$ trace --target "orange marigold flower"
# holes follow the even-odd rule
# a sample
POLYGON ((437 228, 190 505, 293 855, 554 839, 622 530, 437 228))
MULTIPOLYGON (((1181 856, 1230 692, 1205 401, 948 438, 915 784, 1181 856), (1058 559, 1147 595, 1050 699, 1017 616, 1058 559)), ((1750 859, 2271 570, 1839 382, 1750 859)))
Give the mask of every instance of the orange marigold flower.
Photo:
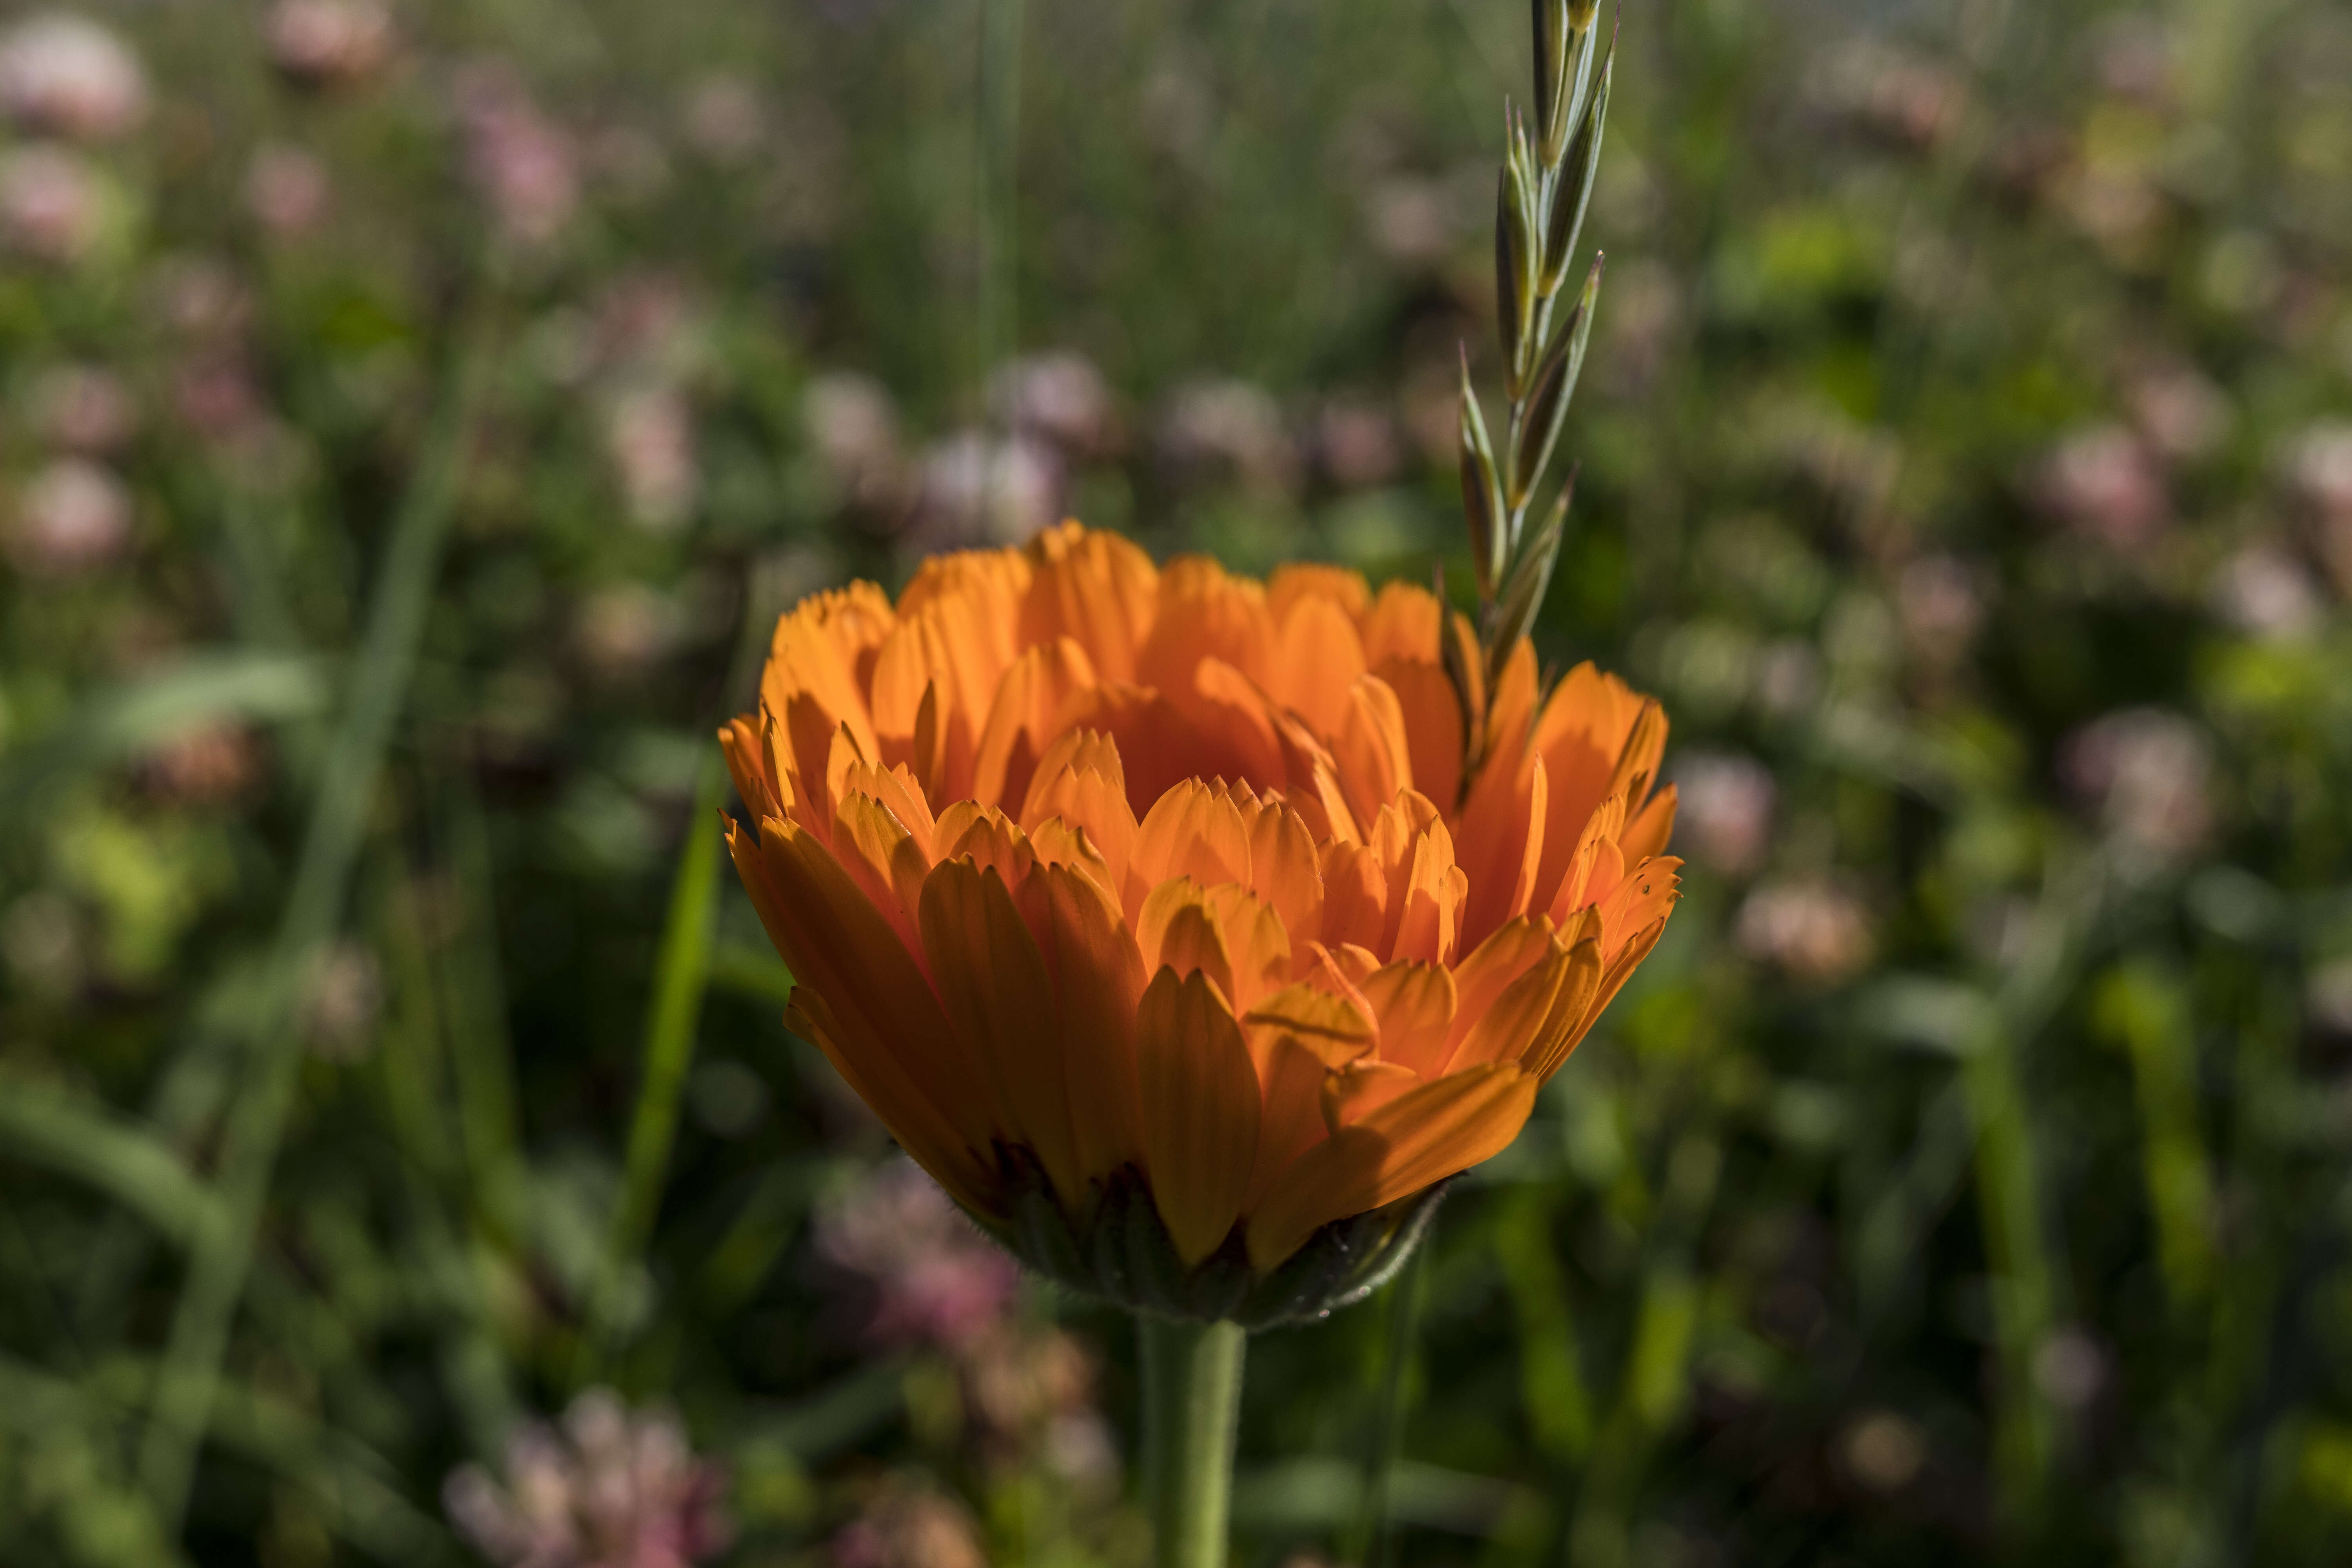
POLYGON ((1321 1272, 1284 1299, 1311 1312, 1392 1239, 1413 1200, 1513 1141, 1537 1095, 1660 935, 1677 896, 1671 788, 1653 792, 1667 728, 1659 705, 1584 664, 1542 696, 1529 645, 1510 650, 1486 705, 1483 758, 1465 771, 1465 723, 1440 646, 1469 630, 1426 590, 1298 565, 1258 584, 1194 557, 1160 566, 1118 536, 1066 524, 1021 548, 929 560, 896 603, 867 583, 809 598, 779 623, 755 715, 733 720, 721 740, 751 821, 730 826, 736 867, 798 985, 793 1016, 914 1157, 980 1220, 1034 1264, 1111 1294, 1151 1300, 1155 1268, 1202 1316, 1229 1315, 1325 1236, 1321 1272))

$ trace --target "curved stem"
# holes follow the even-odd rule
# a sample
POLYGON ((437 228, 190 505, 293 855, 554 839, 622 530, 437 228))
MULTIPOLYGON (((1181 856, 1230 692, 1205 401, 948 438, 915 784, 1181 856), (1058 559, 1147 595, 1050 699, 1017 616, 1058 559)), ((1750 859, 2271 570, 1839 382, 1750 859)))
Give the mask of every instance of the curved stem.
POLYGON ((1246 1334, 1237 1324, 1173 1321, 1139 1313, 1143 1394, 1145 1490, 1155 1545, 1154 1568, 1224 1568, 1227 1557, 1227 1524, 1246 1334))

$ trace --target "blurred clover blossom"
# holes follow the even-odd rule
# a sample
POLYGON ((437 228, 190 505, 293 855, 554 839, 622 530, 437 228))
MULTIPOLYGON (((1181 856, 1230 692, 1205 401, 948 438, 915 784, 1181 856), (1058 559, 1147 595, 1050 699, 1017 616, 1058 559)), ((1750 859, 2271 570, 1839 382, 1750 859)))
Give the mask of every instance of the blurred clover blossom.
POLYGON ((444 1489, 446 1512, 469 1542, 498 1568, 689 1568, 726 1549, 732 1533, 719 1505, 726 1477, 717 1464, 695 1458, 676 1418, 665 1413, 631 1412, 610 1391, 592 1390, 573 1400, 558 1429, 529 1423, 509 1437, 502 1476, 471 1464, 452 1473, 444 1489))

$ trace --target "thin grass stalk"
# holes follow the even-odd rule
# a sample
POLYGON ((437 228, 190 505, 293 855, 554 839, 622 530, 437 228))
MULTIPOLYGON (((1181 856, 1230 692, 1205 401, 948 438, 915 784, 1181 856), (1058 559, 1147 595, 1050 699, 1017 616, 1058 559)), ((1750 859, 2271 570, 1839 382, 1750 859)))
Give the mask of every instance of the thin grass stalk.
POLYGON ((1961 1072, 1977 1132, 1977 1195, 1993 1292, 1993 1321, 2001 1393, 1995 1433, 1995 1476, 2004 1523, 2029 1534, 2039 1513, 2054 1445, 2052 1414, 2033 1375, 2034 1357, 2054 1321, 2053 1285, 2041 1217, 2038 1173, 2011 1037, 1997 1027, 1979 1037, 1961 1072))
POLYGON ((692 1064, 700 1014, 709 985, 711 940, 717 909, 721 814, 728 788, 725 769, 715 754, 704 757, 694 802, 692 824, 678 859, 656 964, 653 997, 646 1020, 642 1079, 632 1115, 620 1194, 614 1207, 581 1350, 577 1381, 592 1377, 613 1335, 626 1275, 649 1237, 661 1197, 685 1082, 692 1064))
POLYGON ((139 1472, 160 1517, 175 1530, 183 1519, 238 1300, 243 1294, 303 1054, 293 1015, 307 965, 339 924, 389 743, 407 693, 455 507, 463 460, 491 363, 483 329, 475 325, 458 345, 448 384, 397 514, 351 676, 347 704, 318 782, 290 893, 253 1005, 242 1020, 248 1063, 243 1089, 229 1108, 215 1184, 219 1203, 200 1232, 157 1377, 139 1472))
POLYGON ((1425 1235, 1402 1278, 1388 1295, 1387 1332, 1372 1446, 1367 1458, 1357 1514, 1341 1549, 1340 1562, 1379 1568, 1392 1559, 1391 1498, 1394 1473, 1400 1458, 1412 1386, 1412 1370, 1425 1304, 1427 1263, 1433 1237, 1425 1235))
MULTIPOLYGON (((575 1364, 575 1380, 583 1383, 593 1374, 609 1347, 628 1272, 649 1239, 659 1207, 686 1079, 692 1065, 702 1007, 709 988, 718 902, 723 809, 731 786, 716 745, 703 752, 688 838, 681 848, 656 963, 654 989, 646 1024, 643 1072, 627 1141, 620 1194, 614 1205, 575 1364)), ((766 609, 772 597, 764 579, 754 579, 724 689, 723 707, 747 684, 765 645, 766 609)))
POLYGON ((444 848, 465 900, 459 937, 434 953, 435 978, 448 1025, 459 1134, 475 1208, 507 1246, 515 1244, 523 1222, 525 1164, 521 1154, 511 1041, 507 1027, 506 1001, 499 965, 495 869, 482 804, 467 768, 448 768, 449 784, 440 795, 438 816, 444 848))
MULTIPOLYGON (((977 82, 976 198, 979 262, 977 282, 975 407, 984 419, 989 412, 989 382, 995 370, 1013 355, 1018 332, 1018 156, 1026 0, 981 0, 977 82)), ((992 494, 996 476, 989 476, 992 494)))

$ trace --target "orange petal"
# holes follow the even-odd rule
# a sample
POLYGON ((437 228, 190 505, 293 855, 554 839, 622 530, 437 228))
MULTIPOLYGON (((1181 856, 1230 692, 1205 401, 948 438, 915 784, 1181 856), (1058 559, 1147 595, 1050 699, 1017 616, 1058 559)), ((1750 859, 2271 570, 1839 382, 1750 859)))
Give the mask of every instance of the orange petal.
POLYGON ((1540 1079, 1548 1080, 1568 1058, 1580 1042, 1589 1021, 1595 1013, 1605 973, 1596 939, 1587 938, 1570 948, 1570 967, 1534 1046, 1519 1058, 1525 1068, 1540 1079))
POLYGON ((1447 1061, 1444 1071, 1455 1072, 1503 1061, 1519 1061, 1537 1046, 1573 965, 1570 949, 1551 940, 1545 953, 1514 979, 1478 1017, 1447 1061))
POLYGON ((729 833, 730 850, 771 939, 800 981, 825 1001, 844 1047, 857 1053, 863 1076, 887 1088, 887 1100, 873 1101, 878 1114, 920 1102, 956 1130, 960 1142, 982 1151, 1008 1126, 989 1083, 956 1045, 930 982, 885 919, 827 852, 799 826, 772 817, 761 823, 756 836, 739 826, 729 833))
POLYGON ((1243 1018, 1253 1044, 1261 1037, 1259 1031, 1291 1037, 1327 1066, 1337 1067, 1363 1055, 1374 1043, 1375 1026, 1363 1009, 1347 996, 1302 981, 1260 1000, 1243 1018))
POLYGON ((1440 665, 1391 658, 1377 663, 1373 671, 1395 692, 1403 721, 1412 784, 1450 813, 1458 804, 1462 786, 1465 739, 1460 702, 1451 681, 1440 665))
POLYGON ((902 1148, 956 1199, 975 1214, 1003 1215, 995 1179, 968 1145, 962 1134, 866 1035, 845 1028, 817 994, 804 985, 795 985, 785 1017, 789 1027, 818 1047, 862 1101, 870 1108, 902 1148))
POLYGON ((1036 942, 997 869, 961 859, 942 862, 927 878, 920 895, 920 932, 946 1015, 961 1046, 994 1083, 999 1100, 1009 1110, 1015 1139, 1035 1153, 1065 1204, 1075 1211, 1086 1194, 1086 1177, 1073 1135, 1070 1080, 1055 990, 1036 942))
POLYGON ((1621 871, 1601 865, 1601 852, 1604 847, 1612 847, 1622 832, 1624 817, 1624 798, 1613 795, 1603 801, 1584 824, 1571 851, 1562 862, 1563 869, 1558 887, 1546 904, 1554 925, 1565 926, 1569 916, 1591 904, 1598 895, 1612 887, 1621 871))
POLYGON ((1420 1074, 1394 1063, 1367 1058, 1328 1074, 1321 1088, 1321 1111, 1328 1131, 1336 1133, 1368 1118, 1376 1110, 1422 1086, 1424 1080, 1420 1074))
POLYGON ((1272 626, 1263 589, 1256 583, 1231 576, 1212 558, 1191 555, 1169 561, 1160 571, 1157 617, 1138 658, 1137 681, 1175 695, 1193 691, 1196 674, 1204 661, 1216 660, 1253 681, 1265 670, 1272 644, 1272 626))
POLYGON ((1079 645, 1066 637, 1029 648, 1013 662, 997 686, 980 734, 972 773, 971 797, 1014 810, 1024 801, 1042 757, 1063 733, 1082 696, 1097 684, 1092 664, 1079 645))
POLYGON ((1378 1052, 1381 1058, 1433 1077, 1442 1059, 1457 1007, 1457 988, 1452 973, 1432 963, 1405 963, 1389 964, 1361 981, 1361 992, 1373 1009, 1378 1026, 1378 1052))
POLYGON ((1225 994, 1237 1013, 1245 1012, 1286 983, 1292 960, 1288 935, 1277 912, 1244 885, 1228 884, 1207 889, 1204 903, 1215 918, 1232 964, 1232 985, 1225 994))
POLYGON ((1670 784, 1651 797, 1624 829, 1620 840, 1622 851, 1631 864, 1664 854, 1670 840, 1678 802, 1678 789, 1670 784))
POLYGON ((1190 879, 1178 877, 1161 884, 1146 898, 1133 926, 1145 972, 1155 973, 1163 967, 1172 968, 1181 979, 1199 971, 1209 974, 1222 996, 1231 1000, 1234 986, 1233 965, 1220 921, 1210 908, 1207 890, 1190 879))
POLYGON ((1352 625, 1368 612, 1372 596, 1361 574, 1344 568, 1316 563, 1292 563, 1278 567, 1270 574, 1265 590, 1268 607, 1277 624, 1285 621, 1307 600, 1323 601, 1339 609, 1352 625))
POLYGON ((1333 843, 1324 846, 1322 869, 1324 899, 1320 938, 1328 945, 1349 943, 1369 947, 1384 947, 1388 880, 1378 853, 1369 847, 1333 843))
POLYGON ((795 699, 806 698, 827 714, 822 728, 828 732, 835 722, 849 722, 869 754, 879 755, 866 698, 875 653, 893 630, 898 616, 886 595, 874 584, 859 582, 841 590, 814 595, 780 619, 772 639, 770 658, 761 679, 761 706, 771 712, 788 716, 795 699))
POLYGON ((1319 937, 1322 925, 1323 888, 1319 859, 1313 837, 1300 816, 1279 800, 1260 804, 1248 824, 1251 886, 1258 895, 1277 910, 1297 952, 1319 937))
POLYGON ((922 886, 931 865, 910 834, 878 800, 853 792, 839 804, 831 844, 837 862, 856 880, 869 900, 883 914, 910 952, 919 956, 923 949, 915 926, 922 886))
POLYGON ((1159 574, 1140 549, 1118 536, 1066 523, 1039 534, 1024 550, 1034 573, 1021 609, 1020 639, 1027 647, 1061 636, 1071 637, 1085 649, 1103 681, 1131 682, 1136 679, 1138 656, 1153 626, 1159 574))
MULTIPOLYGON (((1633 935, 1615 960, 1611 963, 1580 1026, 1572 1033, 1571 1041, 1580 1040, 1593 1026, 1643 960, 1654 949, 1667 922, 1663 919, 1633 935)), ((1549 1069, 1556 1072, 1559 1063, 1553 1062, 1549 1069)), ((1560 1052, 1559 1060, 1565 1061, 1567 1053, 1560 1052)))
POLYGON ((1426 589, 1401 580, 1385 584, 1362 619, 1361 638, 1367 661, 1377 669, 1384 661, 1410 661, 1435 669, 1440 664, 1439 633, 1443 611, 1436 598, 1426 589))
POLYGON ((1366 669, 1360 641, 1350 614, 1337 602, 1319 594, 1303 594, 1286 611, 1276 611, 1282 618, 1265 682, 1267 692, 1282 706, 1297 713, 1318 737, 1336 735, 1345 717, 1350 689, 1366 669))
POLYGON ((1447 1058, 1459 1049, 1484 1016, 1521 975, 1546 957, 1555 947, 1552 928, 1544 916, 1533 915, 1514 920, 1493 932, 1453 973, 1459 1000, 1444 1051, 1447 1058))
POLYGON ((1154 1200, 1180 1256, 1188 1266, 1201 1262, 1223 1243, 1239 1215, 1259 1140, 1261 1107, 1259 1080, 1234 1018, 1202 974, 1181 979, 1165 968, 1152 979, 1140 1000, 1136 1029, 1144 1143, 1154 1200))
POLYGON ((1376 676, 1360 677, 1347 691, 1341 718, 1329 747, 1342 789, 1359 823, 1370 819, 1402 790, 1412 786, 1413 779, 1403 716, 1396 692, 1376 676))
POLYGON ((1286 1259, 1324 1224, 1384 1206, 1491 1157, 1514 1139, 1531 1111, 1538 1083, 1515 1064, 1505 1063, 1431 1081, 1370 1112, 1365 1119, 1312 1147, 1278 1178, 1250 1222, 1247 1237, 1252 1265, 1263 1272, 1286 1259))
POLYGON ((1613 963, 1633 934, 1665 919, 1680 898, 1677 858, 1668 858, 1646 861, 1633 869, 1599 905, 1601 924, 1601 949, 1604 959, 1613 963))
POLYGON ((1239 809, 1231 798, 1197 779, 1185 779, 1155 803, 1139 826, 1130 863, 1134 875, 1154 889, 1172 877, 1189 877, 1203 886, 1250 881, 1250 837, 1239 809))
POLYGON ((1140 955, 1114 903, 1103 898, 1070 868, 1050 867, 1045 877, 1055 993, 1068 1080, 1074 1145, 1078 1167, 1089 1178, 1106 1178, 1125 1163, 1140 1162, 1144 1155, 1134 1027, 1144 983, 1140 955))
POLYGON ((1258 1142, 1242 1206, 1244 1213, 1256 1206, 1279 1175, 1305 1152, 1328 1135, 1322 1108, 1322 1089, 1329 1074, 1318 1054, 1297 1037, 1277 1033, 1262 1052, 1253 1051, 1257 1059, 1262 1103, 1258 1142))

